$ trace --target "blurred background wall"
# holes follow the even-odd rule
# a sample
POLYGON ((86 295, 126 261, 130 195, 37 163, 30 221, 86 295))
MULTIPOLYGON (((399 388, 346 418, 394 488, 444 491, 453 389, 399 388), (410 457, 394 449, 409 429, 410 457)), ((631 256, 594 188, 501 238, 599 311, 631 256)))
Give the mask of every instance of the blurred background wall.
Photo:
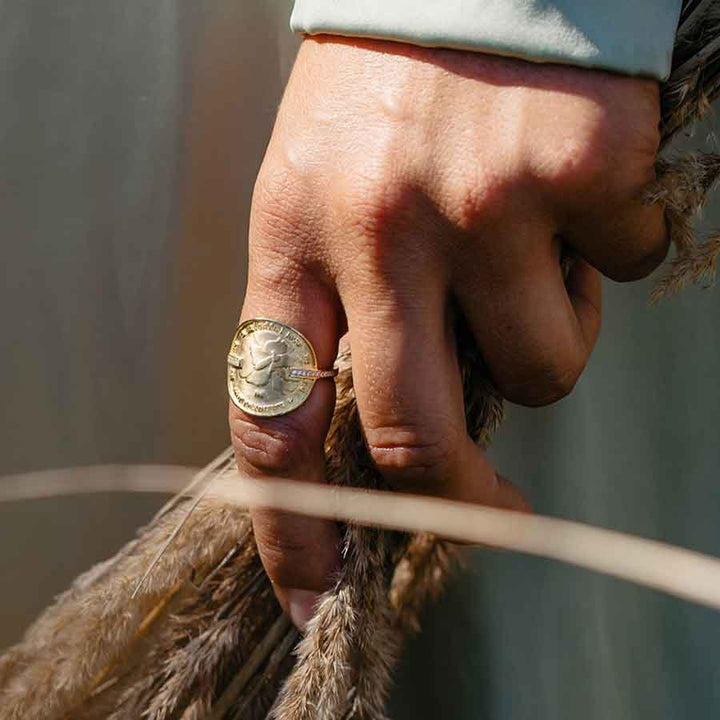
MULTIPOLYGON (((0 269, 0 389, 0 475, 97 463, 159 463, 203 465, 228 444, 224 356, 240 310, 245 281, 246 231, 252 188, 298 42, 288 29, 289 5, 284 0, 245 2, 175 0, 87 1, 12 0, 0 3, 0 223, 2 258, 0 269)), ((0 608, 0 647, 18 638, 24 626, 79 569, 113 551, 151 511, 158 499, 101 497, 41 501, 0 508, 0 584, 5 590, 0 608)))
POLYGON ((243 299, 246 228, 252 183, 263 154, 297 41, 287 29, 287 2, 192 2, 184 0, 134 0, 128 3, 30 0, 0 3, 0 211, 3 233, 2 294, 3 472, 94 462, 138 460, 201 463, 225 442, 222 391, 224 347, 243 299))
MULTIPOLYGON (((207 1, 173 0, 92 1, 6 0, 0 4, 0 221, 2 257, 0 291, 0 475, 97 463, 204 464, 227 444, 224 354, 243 298, 246 230, 251 190, 298 41, 286 30, 290 4, 284 0, 207 1)), ((619 582, 542 561, 477 549, 445 600, 428 613, 426 632, 405 652, 393 718, 703 718, 720 709, 720 616, 619 582)), ((657 538, 720 556, 720 296, 717 290, 690 292, 653 310, 646 305, 651 281, 625 286, 606 283, 604 327, 597 351, 573 396, 542 411, 512 408, 492 454, 499 468, 521 485, 539 511, 657 538)), ((0 504, 0 648, 18 639, 29 621, 82 570, 116 550, 158 506, 160 498, 113 495, 0 504)), ((713 116, 689 142, 704 146, 717 123, 713 116)), ((717 206, 707 210, 707 226, 720 224, 717 206)))

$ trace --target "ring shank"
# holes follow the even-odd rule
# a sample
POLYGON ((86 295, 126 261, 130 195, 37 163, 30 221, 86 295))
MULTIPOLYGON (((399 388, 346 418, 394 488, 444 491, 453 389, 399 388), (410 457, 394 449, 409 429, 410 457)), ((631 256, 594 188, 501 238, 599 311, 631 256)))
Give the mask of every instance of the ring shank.
POLYGON ((291 368, 289 372, 290 377, 294 377, 315 379, 334 378, 338 373, 337 369, 324 370, 303 368, 291 368))

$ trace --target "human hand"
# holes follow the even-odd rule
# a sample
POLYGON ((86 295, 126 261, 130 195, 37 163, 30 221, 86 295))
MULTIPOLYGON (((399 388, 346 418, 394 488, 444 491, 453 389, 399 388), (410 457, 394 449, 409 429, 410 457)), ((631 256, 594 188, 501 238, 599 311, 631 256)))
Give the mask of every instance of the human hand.
MULTIPOLYGON (((505 398, 526 405, 545 405, 568 394, 585 365, 600 328, 600 272, 620 281, 646 276, 665 257, 667 241, 662 210, 641 204, 642 190, 653 177, 658 141, 658 90, 656 82, 567 67, 377 41, 316 38, 303 41, 256 184, 251 218, 249 278, 242 318, 268 317, 294 326, 313 342, 321 369, 333 365, 340 335, 349 331, 357 403, 369 451, 382 474, 400 489, 519 509, 525 507, 521 494, 497 474, 467 435, 453 331, 453 312, 462 312, 493 378, 505 398), (578 256, 565 282, 559 263, 563 246, 578 256)), ((330 381, 318 381, 305 405, 283 417, 255 418, 230 405, 230 426, 239 467, 252 475, 323 481, 323 442, 333 412, 334 388, 330 381)), ((326 589, 340 560, 335 523, 267 511, 255 511, 252 518, 260 554, 280 600, 300 626, 308 619, 316 593, 326 589)))

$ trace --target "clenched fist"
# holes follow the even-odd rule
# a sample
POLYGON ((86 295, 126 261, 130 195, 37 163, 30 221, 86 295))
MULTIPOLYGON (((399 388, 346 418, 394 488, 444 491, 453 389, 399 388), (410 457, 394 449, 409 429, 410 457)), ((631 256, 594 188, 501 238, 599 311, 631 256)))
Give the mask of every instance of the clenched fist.
MULTIPOLYGON (((525 506, 519 492, 497 475, 466 433, 461 384, 453 335, 453 314, 462 312, 496 384, 509 400, 530 406, 551 403, 570 392, 593 350, 600 323, 600 272, 619 281, 640 278, 654 269, 667 252, 663 211, 642 204, 642 189, 654 176, 659 114, 658 83, 589 70, 387 42, 325 38, 306 39, 302 44, 256 184, 251 218, 249 279, 242 318, 268 317, 294 326, 313 342, 321 369, 333 366, 340 336, 349 332, 357 402, 368 448, 380 471, 398 488, 513 508, 525 506), (577 257, 567 279, 561 271, 561 252, 577 257)), ((279 418, 255 418, 231 406, 230 425, 238 463, 249 474, 320 482, 323 478, 323 442, 333 412, 333 382, 319 380, 303 407, 279 418)), ((316 594, 326 588, 340 560, 334 523, 260 510, 252 518, 262 558, 280 599, 300 627, 308 620, 316 594)))

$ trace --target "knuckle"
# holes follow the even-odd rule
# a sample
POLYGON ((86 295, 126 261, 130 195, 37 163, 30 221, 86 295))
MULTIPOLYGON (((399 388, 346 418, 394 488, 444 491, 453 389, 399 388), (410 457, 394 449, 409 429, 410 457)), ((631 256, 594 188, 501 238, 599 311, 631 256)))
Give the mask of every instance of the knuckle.
POLYGON ((368 168, 355 169, 348 183, 341 183, 335 194, 336 208, 345 221, 363 237, 374 239, 386 237, 416 207, 418 192, 408 183, 403 180, 392 168, 376 162, 368 168))
POLYGON ((390 280, 393 285, 398 278, 406 277, 409 262, 426 260, 435 250, 427 241, 426 233, 416 233, 418 224, 430 227, 436 221, 430 201, 421 187, 397 175, 392 169, 372 178, 367 173, 349 187, 343 188, 340 183, 334 187, 332 211, 336 224, 341 224, 346 241, 336 251, 333 259, 336 281, 341 286, 347 287, 360 278, 373 284, 390 280))
POLYGON ((454 227, 463 234, 474 234, 489 221, 503 216, 507 213, 509 205, 525 187, 528 181, 528 176, 518 164, 512 162, 508 167, 496 168, 489 165, 483 166, 476 163, 468 167, 466 164, 458 168, 446 181, 444 192, 448 218, 454 227))
POLYGON ((294 258, 293 255, 297 253, 297 248, 291 251, 280 247, 267 246, 263 248, 262 252, 251 260, 248 272, 248 285, 247 294, 252 294, 258 297, 274 297, 289 305, 295 303, 306 287, 312 282, 311 273, 308 267, 308 261, 302 257, 294 258))
POLYGON ((575 387, 583 368, 583 362, 574 361, 563 364, 548 365, 527 372, 518 377, 513 377, 498 383, 503 394, 510 402, 531 407, 539 407, 552 404, 569 395, 575 387))
POLYGON ((548 149, 542 157, 538 174, 544 182, 557 191, 562 193, 569 192, 575 193, 603 187, 610 167, 608 153, 600 151, 596 142, 586 138, 571 138, 564 141, 560 146, 548 149))
MULTIPOLYGON (((574 203, 577 196, 588 193, 593 197, 601 197, 618 185, 623 183, 625 178, 647 162, 647 155, 634 146, 639 143, 629 138, 630 133, 617 132, 620 122, 612 109, 590 98, 578 102, 573 111, 571 128, 553 130, 545 143, 536 146, 533 152, 531 163, 534 173, 551 191, 562 199, 567 192, 574 203)), ((558 127, 563 127, 569 118, 565 117, 558 127)))
POLYGON ((629 282, 645 278, 653 272, 666 258, 669 248, 669 235, 665 229, 665 222, 663 217, 660 226, 645 239, 634 243, 630 241, 623 243, 622 246, 629 249, 610 270, 607 274, 611 279, 620 282, 629 282))
POLYGON ((297 426, 289 422, 264 423, 233 412, 230 420, 232 442, 239 465, 263 475, 286 476, 300 468, 307 466, 311 460, 311 444, 305 432, 297 426))
POLYGON ((610 279, 620 283, 631 282, 645 278, 651 274, 664 260, 668 251, 664 249, 658 252, 640 257, 634 258, 612 268, 606 273, 610 279))
POLYGON ((418 426, 406 426, 394 425, 385 427, 365 428, 366 441, 371 458, 380 471, 389 479, 411 484, 423 489, 429 489, 441 479, 440 475, 452 466, 454 444, 450 433, 445 429, 422 428, 418 426))
POLYGON ((307 199, 313 196, 309 181, 290 167, 273 163, 272 165, 264 165, 256 179, 253 196, 251 224, 255 235, 260 238, 271 238, 274 245, 282 238, 292 238, 291 246, 297 245, 297 238, 306 237, 313 220, 312 212, 315 205, 307 199))
POLYGON ((302 538, 286 531, 282 533, 263 534, 257 539, 262 558, 263 565, 273 582, 281 587, 302 588, 312 584, 313 579, 312 575, 307 569, 307 556, 310 550, 302 538))
POLYGON ((456 209, 452 214, 455 226, 462 232, 468 234, 476 232, 488 219, 489 213, 498 213, 502 211, 505 201, 510 195, 508 183, 501 183, 491 187, 483 186, 466 186, 463 190, 459 191, 453 204, 456 209))
POLYGON ((337 537, 334 533, 326 534, 315 525, 313 519, 288 513, 282 513, 268 510, 256 509, 251 512, 254 535, 263 564, 272 582, 281 587, 290 588, 311 589, 320 591, 326 589, 328 579, 338 562, 338 552, 337 537))
POLYGON ((652 212, 643 214, 629 223, 631 230, 623 232, 608 231, 608 235, 615 238, 612 243, 607 244, 613 251, 598 266, 607 277, 618 282, 628 282, 638 280, 648 276, 665 260, 669 249, 670 237, 662 211, 655 213, 653 209, 647 208, 652 212))

